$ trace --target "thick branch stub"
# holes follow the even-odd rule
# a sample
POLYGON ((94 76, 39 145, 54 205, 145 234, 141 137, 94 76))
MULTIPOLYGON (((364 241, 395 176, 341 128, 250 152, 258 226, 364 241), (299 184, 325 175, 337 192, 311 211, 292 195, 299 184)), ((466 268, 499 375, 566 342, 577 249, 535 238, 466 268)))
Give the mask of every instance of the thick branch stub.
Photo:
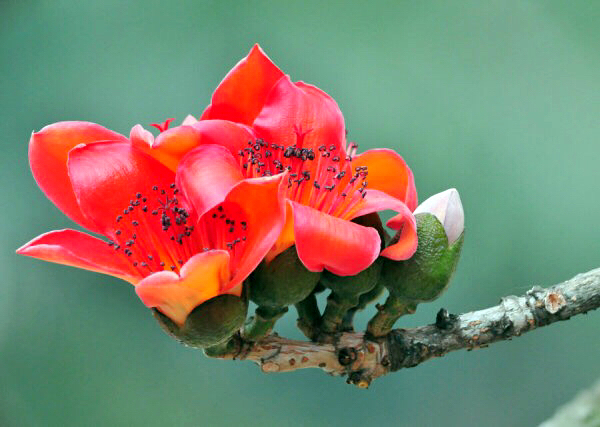
POLYGON ((440 357, 451 351, 465 348, 470 350, 487 346, 492 343, 518 336, 533 329, 563 320, 599 307, 600 303, 600 268, 581 275, 563 283, 547 289, 534 287, 522 297, 511 296, 503 298, 498 306, 453 317, 439 312, 435 324, 408 330, 396 330, 389 334, 387 343, 391 364, 390 371, 416 366, 432 357, 440 357))
POLYGON ((367 338, 361 333, 346 333, 335 335, 332 344, 288 340, 274 335, 269 336, 258 342, 242 344, 237 352, 218 357, 251 360, 260 365, 264 372, 284 372, 305 368, 319 368, 333 375, 346 375, 349 382, 362 387, 367 387, 373 379, 393 371, 416 366, 433 357, 440 357, 453 350, 483 348, 494 342, 506 340, 532 330, 600 307, 600 268, 579 275, 567 281, 547 289, 535 287, 521 297, 511 296, 503 298, 497 306, 456 316, 443 309, 438 313, 433 324, 411 329, 398 329, 381 338, 367 338))

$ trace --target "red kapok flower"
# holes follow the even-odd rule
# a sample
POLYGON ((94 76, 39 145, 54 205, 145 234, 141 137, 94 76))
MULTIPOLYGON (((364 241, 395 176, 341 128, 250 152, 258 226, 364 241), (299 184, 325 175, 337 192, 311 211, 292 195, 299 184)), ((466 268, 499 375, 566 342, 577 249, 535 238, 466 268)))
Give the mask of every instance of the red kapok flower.
POLYGON ((225 185, 218 182, 206 187, 201 177, 207 173, 200 159, 232 156, 223 146, 201 146, 189 152, 175 171, 140 150, 125 137, 93 123, 81 122, 61 122, 46 127, 30 138, 29 155, 32 172, 40 188, 62 211, 80 225, 107 238, 109 242, 75 230, 57 230, 39 236, 19 249, 19 254, 116 276, 135 285, 137 294, 148 307, 155 307, 179 325, 183 324, 188 314, 202 302, 222 294, 240 295, 243 281, 261 261, 277 239, 284 224, 285 212, 285 186, 284 175, 243 180, 227 187, 227 191, 211 192, 211 188, 225 185), (213 194, 208 200, 204 193, 213 194))
POLYGON ((418 203, 413 174, 400 155, 389 149, 374 149, 355 156, 356 145, 346 143, 344 118, 336 102, 326 93, 314 86, 300 82, 293 82, 256 46, 227 75, 213 94, 212 101, 199 121, 189 118, 180 126, 164 132, 156 139, 141 136, 141 127, 131 136, 135 144, 171 168, 176 168, 181 158, 193 147, 208 144, 219 144, 228 148, 231 154, 219 168, 213 167, 205 182, 226 182, 221 191, 245 179, 273 175, 288 170, 286 196, 288 200, 286 227, 267 257, 268 261, 295 243, 300 259, 310 271, 320 271, 324 268, 338 275, 354 275, 369 266, 380 253, 380 237, 374 229, 350 221, 356 217, 382 210, 393 210, 398 213, 387 223, 392 229, 401 230, 399 241, 381 251, 381 255, 396 260, 409 259, 417 248, 416 223, 412 213, 418 203))

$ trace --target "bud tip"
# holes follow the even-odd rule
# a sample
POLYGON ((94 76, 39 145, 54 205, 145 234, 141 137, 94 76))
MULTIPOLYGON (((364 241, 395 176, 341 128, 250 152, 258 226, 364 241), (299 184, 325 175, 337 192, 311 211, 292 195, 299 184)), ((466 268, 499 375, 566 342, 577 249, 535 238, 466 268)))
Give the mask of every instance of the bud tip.
POLYGON ((430 197, 419 205, 414 212, 414 214, 423 213, 429 213, 435 215, 445 229, 449 244, 450 246, 460 237, 464 230, 464 212, 459 193, 454 187, 445 191, 436 194, 430 197))

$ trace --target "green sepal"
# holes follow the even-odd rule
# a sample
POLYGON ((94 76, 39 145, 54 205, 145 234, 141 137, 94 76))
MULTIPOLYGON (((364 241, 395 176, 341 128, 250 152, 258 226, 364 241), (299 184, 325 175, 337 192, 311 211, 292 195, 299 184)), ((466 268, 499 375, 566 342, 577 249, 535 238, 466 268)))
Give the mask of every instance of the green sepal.
POLYGON ((464 231, 453 245, 448 245, 448 239, 443 226, 434 215, 427 213, 420 213, 415 216, 417 224, 418 242, 418 249, 411 258, 405 261, 394 261, 386 258, 381 275, 382 282, 393 295, 408 301, 417 303, 435 300, 447 289, 459 259, 464 240, 464 231))
POLYGON ((305 299, 312 292, 319 280, 321 273, 308 271, 298 257, 296 247, 292 246, 280 254, 269 263, 263 261, 250 276, 249 283, 249 298, 259 306, 275 308, 280 308, 295 304, 305 299))
POLYGON ((194 309, 187 317, 184 324, 181 328, 169 318, 157 310, 153 309, 153 314, 163 329, 174 338, 187 346, 199 348, 211 347, 224 342, 236 333, 243 325, 247 315, 248 303, 246 299, 231 295, 220 295, 204 302, 194 309))

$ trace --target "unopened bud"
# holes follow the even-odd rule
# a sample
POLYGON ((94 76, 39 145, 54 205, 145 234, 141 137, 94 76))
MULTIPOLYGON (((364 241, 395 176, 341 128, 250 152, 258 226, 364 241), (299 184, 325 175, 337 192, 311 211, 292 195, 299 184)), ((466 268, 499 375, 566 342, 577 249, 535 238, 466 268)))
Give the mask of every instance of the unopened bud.
POLYGON ((386 260, 382 273, 383 282, 390 292, 406 301, 414 304, 436 299, 447 288, 457 265, 464 239, 464 232, 449 246, 446 231, 437 217, 430 213, 421 212, 416 214, 418 238, 418 247, 413 257, 405 261, 398 261, 386 260))
POLYGON ((464 212, 459 193, 456 189, 452 188, 443 192, 433 195, 418 206, 414 212, 415 215, 421 213, 428 213, 432 214, 437 218, 444 228, 448 239, 448 244, 451 245, 459 239, 464 230, 464 212))
POLYGON ((368 331, 371 335, 380 336, 387 334, 398 318, 405 314, 413 313, 419 303, 433 300, 439 297, 447 287, 456 268, 464 240, 464 213, 458 192, 454 189, 450 189, 429 198, 414 211, 417 224, 418 244, 417 251, 409 260, 401 261, 385 260, 381 275, 381 281, 389 291, 390 295, 384 306, 369 323, 368 331))

